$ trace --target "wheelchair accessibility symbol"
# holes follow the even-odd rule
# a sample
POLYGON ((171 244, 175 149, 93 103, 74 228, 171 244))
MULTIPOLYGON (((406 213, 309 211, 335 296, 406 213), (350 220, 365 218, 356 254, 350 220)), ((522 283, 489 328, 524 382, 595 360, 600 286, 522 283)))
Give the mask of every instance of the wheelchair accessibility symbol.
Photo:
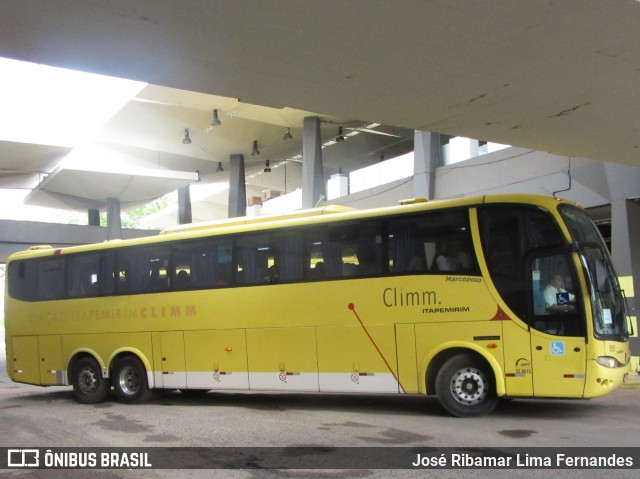
POLYGON ((558 305, 569 305, 570 303, 570 297, 568 292, 561 292, 556 294, 556 301, 558 305))
POLYGON ((564 355, 565 353, 565 343, 562 341, 551 341, 550 346, 550 351, 551 355, 564 355))

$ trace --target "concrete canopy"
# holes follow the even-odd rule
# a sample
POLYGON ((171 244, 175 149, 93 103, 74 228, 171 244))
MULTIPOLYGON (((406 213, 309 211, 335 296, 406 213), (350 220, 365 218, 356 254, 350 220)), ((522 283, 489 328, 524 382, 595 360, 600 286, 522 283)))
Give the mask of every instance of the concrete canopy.
MULTIPOLYGON (((408 139, 405 129, 420 129, 487 140, 570 156, 579 156, 634 165, 639 164, 640 84, 640 2, 629 0, 567 0, 562 2, 497 0, 475 1, 410 0, 399 2, 361 0, 212 2, 203 0, 187 2, 68 0, 63 10, 53 2, 28 2, 5 0, 0 7, 0 56, 122 77, 192 92, 177 101, 164 99, 154 87, 136 101, 130 102, 119 114, 123 123, 107 126, 98 141, 121 144, 189 158, 203 178, 214 175, 219 161, 228 160, 228 153, 243 153, 249 161, 252 141, 258 139, 262 156, 247 167, 247 176, 260 171, 265 159, 284 160, 300 152, 299 145, 288 152, 281 146, 284 127, 301 127, 286 115, 291 110, 322 116, 333 127, 348 121, 353 128, 371 123, 396 126, 392 140, 408 139), (219 95, 233 103, 220 105, 224 128, 234 120, 239 128, 219 138, 206 132, 216 102, 197 97, 201 95, 219 95), (186 155, 179 141, 186 127, 195 129, 190 152, 186 155), (262 106, 274 109, 267 120, 243 116, 262 106), (151 132, 159 132, 150 116, 167 127, 153 140, 151 132), (139 112, 145 120, 129 118, 127 110, 139 112)), ((395 143, 363 134, 332 164, 329 149, 325 151, 330 168, 353 169, 345 161, 376 162, 378 152, 395 143)), ((256 175, 256 182, 267 189, 277 176, 256 175)), ((181 166, 177 170, 194 171, 191 167, 181 166)), ((286 183, 278 178, 278 190, 286 183)))
MULTIPOLYGON (((0 185, 4 188, 25 188, 34 190, 25 198, 25 204, 75 210, 106 209, 107 198, 117 198, 124 209, 145 203, 185 185, 197 182, 212 184, 228 181, 229 155, 240 153, 246 157, 247 191, 250 196, 259 196, 263 190, 291 191, 300 186, 303 119, 316 113, 286 108, 279 109, 243 103, 235 99, 148 84, 129 98, 90 135, 91 141, 66 140, 62 146, 42 144, 47 133, 30 124, 31 118, 47 114, 44 110, 24 115, 23 119, 4 112, 6 124, 10 124, 22 142, 12 141, 11 132, 0 132, 0 185), (252 155, 253 140, 258 140, 259 155, 252 155), (272 173, 263 173, 266 160, 271 161, 272 173), (221 124, 212 126, 214 110, 221 124), (187 127, 191 143, 183 143, 187 127), (283 138, 288 131, 292 138, 283 138)), ((336 136, 341 125, 349 141, 326 152, 327 174, 335 173, 342 167, 358 168, 367 165, 382 152, 391 155, 404 152, 412 147, 410 130, 394 128, 325 115, 321 117, 324 138, 330 139, 336 136)), ((227 198, 212 185, 212 198, 202 204, 195 218, 204 219, 226 215, 227 198)), ((77 128, 74 119, 66 129, 77 128)), ((57 120, 54 115, 45 126, 57 120)))

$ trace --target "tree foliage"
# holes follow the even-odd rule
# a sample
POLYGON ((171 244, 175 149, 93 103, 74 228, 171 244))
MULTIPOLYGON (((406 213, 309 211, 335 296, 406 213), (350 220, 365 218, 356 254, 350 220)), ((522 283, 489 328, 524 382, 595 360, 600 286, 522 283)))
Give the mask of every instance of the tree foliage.
MULTIPOLYGON (((121 224, 123 228, 127 228, 134 229, 141 228, 141 219, 165 208, 168 206, 169 200, 167 196, 164 196, 137 208, 121 212, 121 224)), ((106 227, 107 225, 107 213, 101 213, 100 218, 100 225, 106 227)))

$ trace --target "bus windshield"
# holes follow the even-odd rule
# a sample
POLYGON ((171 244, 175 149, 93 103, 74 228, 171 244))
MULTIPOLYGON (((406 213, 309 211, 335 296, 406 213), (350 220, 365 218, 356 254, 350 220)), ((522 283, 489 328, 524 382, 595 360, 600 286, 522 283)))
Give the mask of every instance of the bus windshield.
POLYGON ((560 212, 563 217, 577 247, 589 284, 595 333, 598 338, 625 339, 629 336, 626 305, 604 241, 596 227, 584 211, 569 205, 560 205, 560 212))

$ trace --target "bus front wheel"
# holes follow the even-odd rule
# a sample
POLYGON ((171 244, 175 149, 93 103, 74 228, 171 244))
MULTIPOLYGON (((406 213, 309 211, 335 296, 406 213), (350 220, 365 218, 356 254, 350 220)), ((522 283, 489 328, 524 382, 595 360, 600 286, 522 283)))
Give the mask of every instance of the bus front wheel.
POLYGON ((112 384, 116 393, 121 401, 125 403, 132 404, 145 402, 151 398, 152 392, 148 385, 147 373, 145 368, 141 361, 137 358, 132 356, 125 356, 117 361, 113 369, 112 384))
POLYGON ((102 370, 97 361, 91 357, 85 357, 76 361, 72 368, 72 383, 74 392, 74 396, 77 401, 84 404, 94 404, 102 402, 107 398, 110 388, 109 381, 102 376, 102 370))
POLYGON ((439 401, 446 410, 453 415, 459 417, 479 416, 488 413, 494 409, 499 400, 495 391, 495 381, 490 367, 484 362, 470 354, 461 354, 452 357, 445 362, 439 371, 436 378, 436 391, 439 401))

